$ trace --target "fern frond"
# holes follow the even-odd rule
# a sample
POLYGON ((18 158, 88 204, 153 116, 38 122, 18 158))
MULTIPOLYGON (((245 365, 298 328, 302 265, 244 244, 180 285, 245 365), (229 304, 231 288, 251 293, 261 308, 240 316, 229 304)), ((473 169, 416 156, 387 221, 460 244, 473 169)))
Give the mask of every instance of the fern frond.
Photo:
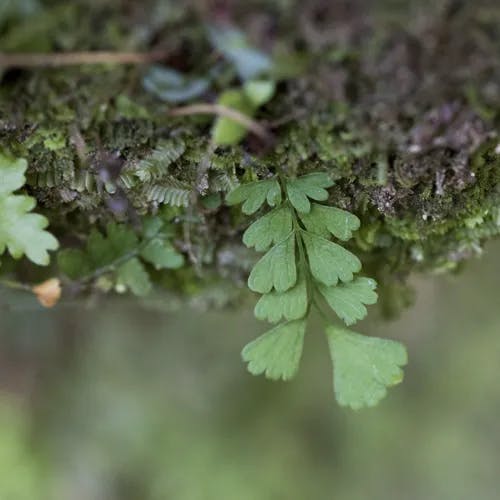
MULTIPOLYGON (((361 222, 349 212, 315 202, 328 200, 328 190, 335 182, 324 172, 316 172, 292 179, 270 179, 240 185, 225 198, 228 205, 243 204, 242 211, 247 214, 257 213, 266 202, 275 209, 255 220, 243 234, 243 244, 266 254, 255 264, 248 278, 248 287, 262 295, 254 311, 257 318, 276 323, 282 318, 286 320, 246 346, 241 354, 252 374, 265 373, 268 378, 288 380, 296 374, 300 362, 307 318, 312 307, 317 307, 324 316, 321 305, 325 302, 346 325, 351 325, 367 315, 366 305, 374 304, 377 299, 375 280, 355 276, 361 269, 361 263, 357 257, 341 245, 330 240, 332 236, 342 242, 351 239, 361 222)), ((334 365, 335 392, 338 403, 355 409, 376 404, 386 393, 386 388, 402 381, 402 367, 406 362, 406 351, 402 345, 394 341, 365 337, 356 333, 330 326, 326 332, 334 365)))
POLYGON ((119 179, 122 185, 125 189, 131 189, 137 185, 137 179, 133 174, 133 173, 128 172, 124 172, 120 174, 119 179))
POLYGON ((150 155, 139 162, 130 170, 126 169, 122 175, 122 179, 126 185, 133 182, 131 176, 135 177, 142 182, 150 182, 156 179, 159 179, 168 174, 169 167, 179 159, 184 154, 186 147, 184 141, 178 138, 161 140, 156 148, 150 155))
POLYGON ((219 192, 223 192, 227 193, 235 189, 239 185, 237 177, 233 174, 223 171, 219 171, 212 176, 210 180, 210 186, 212 191, 219 192))
POLYGON ((30 185, 42 188, 52 188, 60 185, 64 180, 61 170, 53 167, 52 167, 47 170, 42 172, 34 172, 27 175, 27 179, 30 185))
POLYGON ((163 181, 159 184, 155 183, 146 187, 143 192, 148 202, 155 202, 159 204, 165 204, 178 207, 185 207, 189 205, 189 199, 192 192, 191 187, 174 178, 170 178, 163 181))
POLYGON ((81 192, 95 192, 97 189, 97 183, 94 174, 87 170, 79 169, 80 170, 75 170, 73 179, 70 182, 70 188, 76 191, 81 192))

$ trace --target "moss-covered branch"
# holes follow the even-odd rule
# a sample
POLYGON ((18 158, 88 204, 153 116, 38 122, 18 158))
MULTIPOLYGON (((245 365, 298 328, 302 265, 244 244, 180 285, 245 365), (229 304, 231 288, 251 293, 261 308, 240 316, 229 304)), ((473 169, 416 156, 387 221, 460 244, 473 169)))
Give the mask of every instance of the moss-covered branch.
MULTIPOLYGON (((496 2, 442 2, 438 6, 425 2, 370 2, 226 1, 216 7, 210 2, 145 1, 138 7, 128 1, 29 1, 17 3, 0 18, 0 50, 8 52, 130 51, 171 54, 164 63, 188 75, 211 75, 211 84, 196 102, 213 103, 224 90, 239 83, 237 74, 223 63, 207 38, 206 24, 238 25, 263 52, 301 53, 305 70, 280 82, 274 98, 258 111, 254 119, 273 132, 274 142, 270 145, 250 135, 237 146, 217 147, 211 141, 212 116, 171 116, 173 105, 161 101, 143 87, 143 77, 148 68, 119 64, 30 69, 4 68, 0 88, 0 141, 3 150, 29 161, 27 192, 34 196, 63 248, 83 245, 91 229, 117 220, 138 228, 144 215, 158 213, 174 222, 177 248, 188 257, 189 266, 179 271, 159 272, 155 280, 177 292, 196 293, 201 289, 242 283, 255 256, 240 244, 241 231, 249 222, 223 204, 224 194, 238 183, 279 173, 292 176, 318 170, 327 170, 336 181, 330 201, 357 214, 363 223, 352 247, 381 283, 388 310, 405 301, 404 280, 413 271, 452 271, 500 233, 500 142, 497 132, 500 116, 500 8, 496 2)), ((30 278, 58 273, 53 269, 44 273, 3 258, 2 272, 30 278)))

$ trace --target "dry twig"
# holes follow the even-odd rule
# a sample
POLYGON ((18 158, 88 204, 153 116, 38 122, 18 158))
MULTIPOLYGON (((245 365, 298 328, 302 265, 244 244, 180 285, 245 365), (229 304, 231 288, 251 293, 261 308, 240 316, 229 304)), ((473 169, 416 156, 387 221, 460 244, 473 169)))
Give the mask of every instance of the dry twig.
POLYGON ((203 104, 197 104, 173 109, 168 112, 172 116, 185 116, 197 114, 213 114, 227 118, 243 126, 258 137, 267 142, 272 142, 274 137, 264 126, 242 113, 234 109, 222 105, 205 103, 203 104))
POLYGON ((75 65, 94 64, 146 64, 165 60, 170 55, 165 51, 154 51, 145 53, 133 52, 93 52, 29 53, 0 53, 0 67, 20 68, 39 67, 55 67, 75 65))

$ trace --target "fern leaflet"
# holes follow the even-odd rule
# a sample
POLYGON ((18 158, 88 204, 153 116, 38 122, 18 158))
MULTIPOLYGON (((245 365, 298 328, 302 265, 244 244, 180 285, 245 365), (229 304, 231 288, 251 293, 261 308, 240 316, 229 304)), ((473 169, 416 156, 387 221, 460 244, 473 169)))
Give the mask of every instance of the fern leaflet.
POLYGON ((161 182, 146 186, 143 192, 148 202, 155 202, 159 204, 165 204, 178 207, 184 207, 188 206, 190 197, 192 190, 190 186, 174 178, 170 178, 161 182))

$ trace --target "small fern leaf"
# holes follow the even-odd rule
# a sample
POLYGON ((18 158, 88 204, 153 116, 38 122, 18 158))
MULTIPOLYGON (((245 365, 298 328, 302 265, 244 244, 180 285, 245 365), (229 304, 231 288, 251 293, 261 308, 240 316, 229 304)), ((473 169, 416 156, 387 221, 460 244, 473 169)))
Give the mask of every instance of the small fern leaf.
POLYGON ((311 208, 309 198, 318 201, 324 201, 328 199, 328 192, 326 188, 332 187, 334 183, 327 174, 322 172, 305 175, 295 179, 287 180, 286 185, 288 198, 290 202, 299 213, 308 213, 311 208))
POLYGON ((376 282, 372 279, 361 277, 347 283, 343 283, 333 287, 319 286, 320 291, 330 306, 341 319, 349 326, 362 319, 366 316, 367 312, 365 305, 375 304, 377 301, 377 293, 375 292, 376 282))
POLYGON ((339 245, 312 233, 302 231, 303 239, 307 251, 311 273, 316 280, 328 286, 335 286, 339 280, 346 282, 352 281, 355 273, 359 272, 361 268, 361 263, 357 257, 353 254, 339 245))
POLYGON ((313 203, 309 213, 300 213, 300 217, 304 225, 308 231, 327 239, 332 235, 337 238, 343 241, 347 241, 352 237, 352 233, 360 228, 360 221, 356 216, 346 211, 333 207, 326 206, 313 203))
POLYGON ((162 269, 179 269, 184 263, 184 258, 182 254, 178 253, 171 243, 160 238, 154 238, 141 250, 141 257, 152 264, 157 270, 162 269))
POLYGON ((248 285, 251 290, 260 293, 269 293, 273 288, 278 292, 283 292, 289 289, 295 285, 297 279, 297 275, 295 257, 295 237, 292 232, 284 241, 270 249, 255 265, 250 274, 248 281, 248 285))
POLYGON ((391 340, 365 336, 348 330, 329 326, 326 331, 330 352, 334 367, 334 387, 337 401, 341 405, 357 409, 374 406, 386 395, 388 387, 398 384, 403 380, 403 371, 401 367, 407 364, 407 352, 401 343, 391 340))
POLYGON ((116 286, 118 290, 123 289, 129 289, 134 295, 141 296, 145 296, 149 294, 152 288, 152 286, 149 275, 145 269, 143 264, 138 258, 134 257, 123 264, 117 269, 116 274, 117 279, 116 286))
POLYGON ((245 346, 242 352, 242 357, 244 361, 248 363, 248 371, 255 375, 265 374, 266 377, 273 380, 289 380, 295 376, 298 370, 302 354, 306 325, 306 320, 299 320, 280 324, 245 346))
POLYGON ((268 180, 258 181, 241 185, 234 190, 230 192, 226 198, 226 202, 229 206, 243 203, 242 209, 243 213, 250 215, 254 213, 263 205, 266 200, 269 206, 273 207, 281 203, 281 189, 276 179, 270 179, 268 180))
POLYGON ((270 212, 257 220, 246 230, 243 236, 243 243, 248 247, 254 247, 259 252, 264 251, 272 245, 281 242, 289 235, 292 230, 292 215, 290 211, 287 207, 281 207, 270 212))
POLYGON ((31 212, 36 205, 36 200, 29 196, 12 194, 25 184, 25 172, 27 168, 27 162, 23 159, 14 159, 0 153, 0 255, 7 249, 13 258, 17 259, 25 255, 34 263, 38 265, 48 265, 50 260, 48 251, 57 249, 59 245, 54 236, 45 230, 49 222, 44 216, 31 212))
POLYGON ((180 181, 173 178, 171 178, 159 184, 155 184, 148 187, 144 190, 144 194, 149 202, 155 202, 159 204, 164 204, 179 207, 185 207, 189 205, 190 196, 192 192, 190 187, 180 181))
POLYGON ((272 323, 276 323, 283 318, 286 320, 297 320, 302 318, 306 315, 308 307, 308 298, 306 280, 303 278, 299 278, 295 286, 285 292, 279 293, 275 291, 263 295, 256 304, 254 311, 256 318, 260 320, 266 320, 272 323))

